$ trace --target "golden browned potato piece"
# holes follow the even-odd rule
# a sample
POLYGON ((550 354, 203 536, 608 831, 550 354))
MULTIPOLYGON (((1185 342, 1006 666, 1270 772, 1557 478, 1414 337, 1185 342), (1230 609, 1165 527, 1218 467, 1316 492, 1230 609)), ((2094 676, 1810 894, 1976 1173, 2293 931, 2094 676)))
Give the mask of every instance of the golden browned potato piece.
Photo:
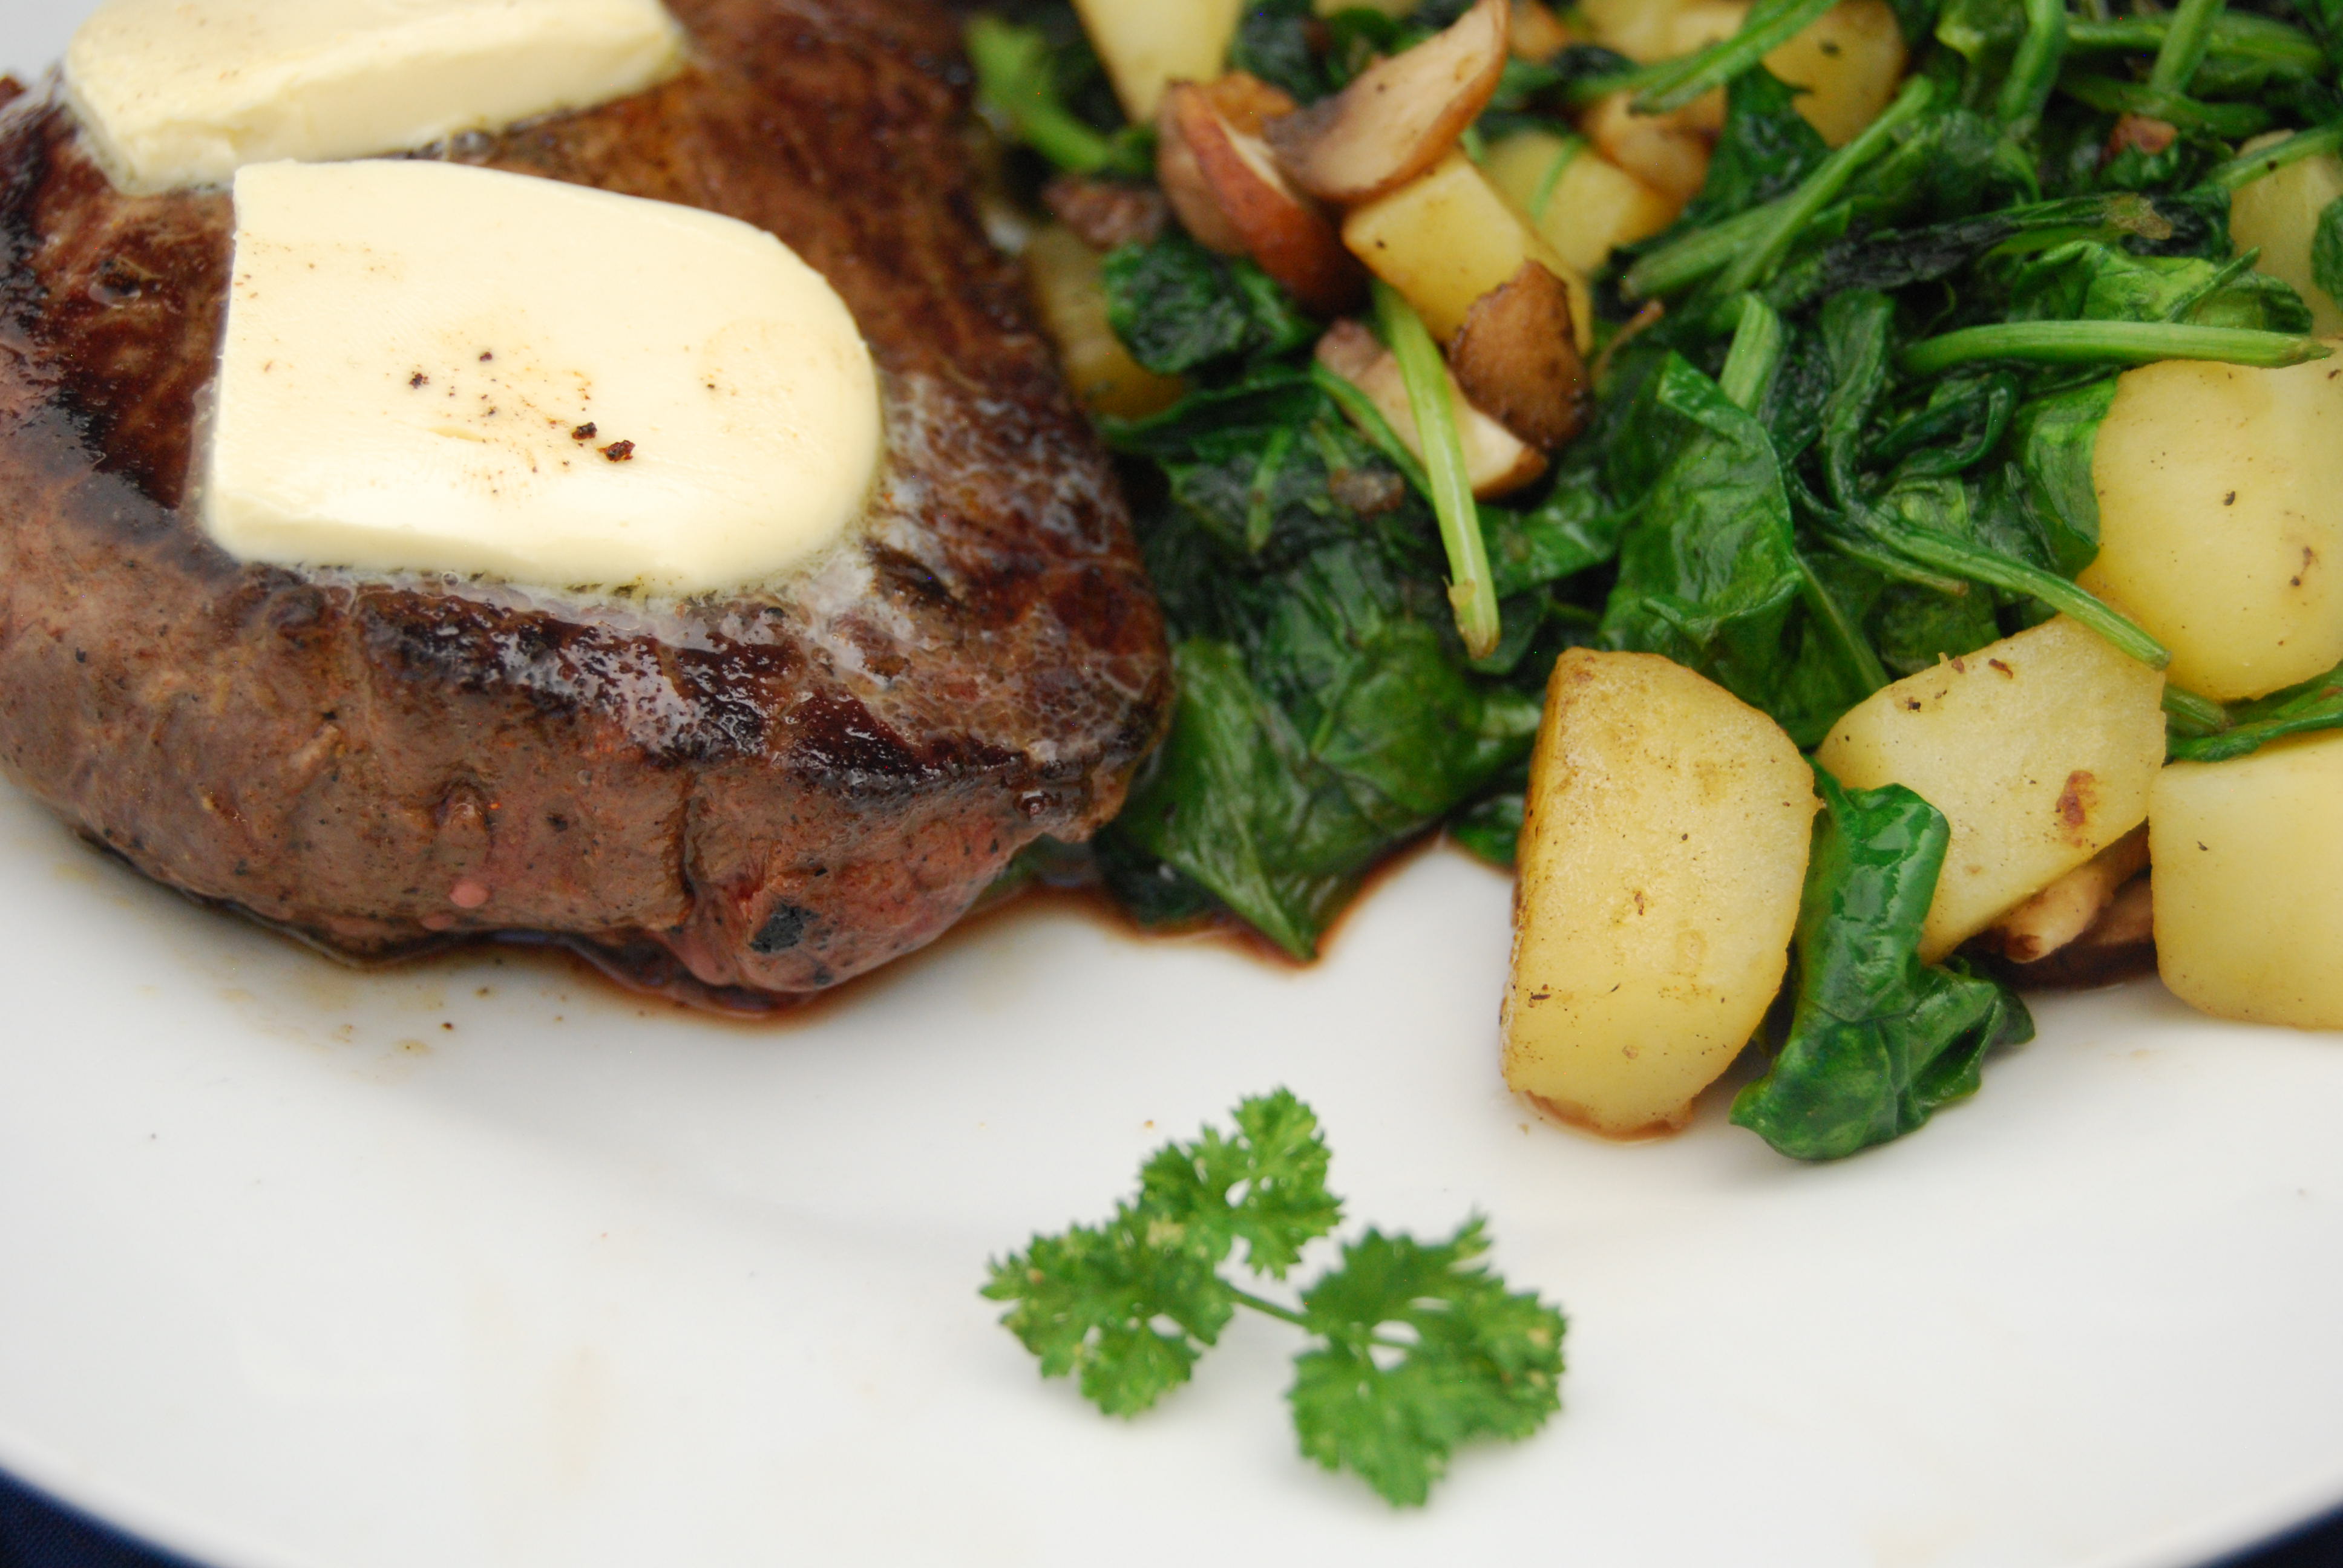
POLYGON ((1503 1013, 1505 1082, 1562 1119, 1613 1138, 1648 1135, 1682 1127, 1698 1093, 1722 1073, 1757 1029, 1781 984, 1798 910, 1816 802, 1808 765, 1776 723, 1704 678, 1656 655, 1571 649, 1555 664, 1534 759, 1521 845, 1513 970, 1503 1013))
POLYGON ((2172 651, 2169 678, 2184 689, 2223 701, 2259 695, 2317 676, 2343 661, 2343 380, 2333 359, 2272 370, 2194 361, 2165 361, 2125 372, 2096 437, 2093 474, 2100 513, 2101 552, 2078 578, 2084 587, 2129 615, 2172 651))
POLYGON ((1492 144, 1481 166, 1485 176, 1576 273, 1588 277, 1600 271, 1614 248, 1656 235, 1673 223, 1679 206, 1602 157, 1585 140, 1528 128, 1492 144))
MULTIPOLYGON (((1424 455, 1418 424, 1396 359, 1362 323, 1348 319, 1336 322, 1319 341, 1315 357, 1329 368, 1361 389, 1392 427, 1398 439, 1421 461, 1424 455)), ((1450 387, 1469 484, 1477 498, 1494 498, 1529 484, 1545 471, 1545 459, 1539 452, 1470 402, 1456 386, 1452 372, 1450 387)))
POLYGON ((1576 351, 1568 291, 1560 278, 1535 261, 1527 261, 1512 280, 1475 303, 1446 351, 1450 367, 1465 397, 1529 444, 1550 452, 1574 435, 1584 423, 1589 389, 1584 363, 1576 351))
POLYGON ((1509 51, 1509 0, 1481 0, 1447 29, 1419 45, 1373 64, 1340 93, 1266 126, 1266 136, 1281 164, 1302 189, 1322 200, 1348 206, 1371 199, 1412 180, 1448 155, 1498 88, 1509 51))
POLYGON ((2167 986, 2185 1001, 2214 1016, 2307 1028, 2343 1029, 2343 734, 2329 733, 2278 742, 2244 758, 2217 763, 2174 763, 2157 776, 2151 800, 2151 849, 2155 870, 2155 930, 2159 970, 2167 986))
MULTIPOLYGON (((1687 55, 1735 35, 1745 22, 1749 9, 1745 0, 1693 0, 1674 12, 1668 27, 1670 55, 1687 55)), ((1712 142, 1722 130, 1726 112, 1726 95, 1722 87, 1705 93, 1669 116, 1674 123, 1712 142)))
POLYGON ((2147 817, 2148 789, 2166 752, 2161 674, 2117 651, 2090 630, 2062 617, 1884 688, 1844 716, 1816 752, 1817 761, 1851 789, 1903 783, 1946 815, 1951 829, 1946 862, 1923 932, 1920 956, 1933 962, 2137 827, 2147 817))
MULTIPOLYGON (((2257 269, 2292 286, 2313 312, 2313 331, 2325 337, 2343 334, 2343 306, 2318 286, 2310 260, 2320 214, 2343 194, 2343 156, 2328 153, 2292 162, 2237 189, 2230 197, 2230 232, 2236 254, 2259 249, 2257 269)), ((2249 154, 2287 139, 2292 133, 2279 130, 2245 144, 2244 151, 2249 154)))
POLYGON ((1158 166, 1160 184, 1182 223, 1200 242, 1223 253, 1249 256, 1314 315, 1326 317, 1357 307, 1366 292, 1366 274, 1343 246, 1335 227, 1317 206, 1292 187, 1271 157, 1266 144, 1239 127, 1218 105, 1231 83, 1250 83, 1265 94, 1276 89, 1234 75, 1207 87, 1182 82, 1168 86, 1159 116, 1158 166))
POLYGON ((1509 34, 1509 50, 1515 58, 1543 64, 1574 41, 1570 29, 1543 0, 1513 0, 1509 34))
POLYGON ((1034 234, 1024 255, 1028 286, 1044 328, 1054 344, 1069 384, 1087 407, 1102 414, 1134 418, 1161 410, 1178 399, 1185 388, 1180 379, 1154 375, 1133 360, 1108 321, 1100 256, 1062 224, 1050 224, 1034 234))
POLYGON ((1607 159, 1672 204, 1671 218, 1703 188, 1710 158, 1710 141, 1686 116, 1686 110, 1655 116, 1634 113, 1630 93, 1614 93, 1598 99, 1581 118, 1579 128, 1607 159))
POLYGON ((1074 0, 1076 12, 1128 117, 1136 125, 1152 120, 1166 85, 1172 80, 1207 81, 1221 75, 1244 5, 1242 0, 1074 0))
POLYGON ((1795 101, 1798 111, 1833 148, 1848 144, 1884 110, 1897 90, 1906 69, 1906 52, 1900 25, 1886 0, 1845 0, 1764 58, 1765 68, 1787 84, 1805 89, 1795 101))
POLYGON ((1585 283, 1498 193, 1471 160, 1459 152, 1406 186, 1350 212, 1341 230, 1347 248, 1414 307, 1435 338, 1444 345, 1456 335, 1474 303, 1515 277, 1525 262, 1536 261, 1560 278, 1570 292, 1574 337, 1581 353, 1592 346, 1592 298, 1585 283))
POLYGON ((1581 0, 1575 10, 1589 28, 1594 41, 1642 64, 1666 57, 1674 49, 1675 17, 1687 7, 1684 0, 1581 0))

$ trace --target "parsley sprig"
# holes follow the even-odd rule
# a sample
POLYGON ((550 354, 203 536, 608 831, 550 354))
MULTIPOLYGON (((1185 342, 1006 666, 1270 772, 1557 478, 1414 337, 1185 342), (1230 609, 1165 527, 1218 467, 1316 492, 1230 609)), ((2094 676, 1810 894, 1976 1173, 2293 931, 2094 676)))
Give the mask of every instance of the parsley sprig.
POLYGON ((1394 1505, 1423 1504, 1457 1445, 1477 1437, 1526 1438, 1558 1408, 1564 1316, 1533 1292, 1513 1292, 1480 1261, 1491 1244, 1477 1216, 1436 1245, 1369 1230, 1290 1307, 1231 1283, 1220 1271, 1242 1241, 1246 1269, 1282 1282, 1309 1243, 1332 1233, 1342 1208, 1325 1185, 1330 1157, 1312 1110, 1284 1089, 1239 1104, 1234 1137, 1208 1125, 1193 1142, 1166 1144, 1141 1166, 1140 1191, 1103 1223, 1034 1238, 1027 1251, 993 1262, 984 1296, 1011 1303, 1001 1321, 1039 1360, 1043 1376, 1074 1376, 1083 1395, 1106 1413, 1131 1417, 1190 1378, 1193 1365, 1242 1306, 1304 1329, 1316 1342, 1297 1356, 1289 1399, 1302 1452, 1329 1470, 1351 1469, 1394 1505))

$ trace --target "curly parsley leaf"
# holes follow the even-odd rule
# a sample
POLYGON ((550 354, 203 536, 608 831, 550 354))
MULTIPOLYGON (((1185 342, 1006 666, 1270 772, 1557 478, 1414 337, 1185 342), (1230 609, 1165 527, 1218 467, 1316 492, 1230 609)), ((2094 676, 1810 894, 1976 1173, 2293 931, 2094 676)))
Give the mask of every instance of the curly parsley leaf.
POLYGON ((1564 1317, 1532 1292, 1513 1292, 1480 1261, 1490 1245, 1477 1217, 1436 1246, 1371 1230, 1289 1308, 1226 1282, 1217 1271, 1242 1240, 1251 1271, 1282 1280, 1307 1244, 1332 1231, 1342 1204, 1325 1187, 1329 1156, 1310 1108, 1283 1090, 1241 1103, 1233 1136, 1209 1126, 1192 1142, 1167 1144, 1142 1165, 1141 1191, 1103 1225, 1036 1237, 1025 1251, 994 1262, 983 1296, 1011 1303, 1001 1321, 1038 1360, 1043 1376, 1075 1376, 1083 1395, 1109 1414, 1135 1415, 1183 1382, 1241 1305, 1306 1330, 1317 1342, 1299 1356, 1289 1398, 1303 1453, 1330 1469, 1351 1469, 1394 1505, 1421 1505, 1458 1445, 1477 1436, 1517 1440, 1532 1433, 1557 1409, 1564 1317))
POLYGON ((1168 1222, 1187 1226, 1192 1242, 1209 1249, 1215 1263, 1227 1256, 1235 1240, 1246 1242, 1248 1267, 1282 1280, 1298 1260, 1303 1245, 1331 1232, 1341 1219, 1341 1204, 1324 1187, 1330 1158, 1312 1112, 1287 1090, 1243 1101, 1235 1113, 1240 1135, 1232 1139, 1208 1126, 1193 1144, 1168 1144, 1141 1167, 1142 1207, 1168 1222))
POLYGON ((1195 1244, 1177 1222, 1126 1203, 1101 1227, 1075 1226, 1058 1235, 1036 1237, 1027 1251, 995 1263, 984 1296, 1013 1303, 1001 1321, 1039 1360, 1044 1376, 1076 1375, 1081 1392, 1106 1413, 1131 1417, 1150 1407, 1168 1390, 1189 1380, 1193 1364, 1234 1315, 1234 1292, 1214 1271, 1220 1258, 1195 1244))
POLYGON ((1288 1394, 1304 1453, 1330 1470, 1351 1468, 1394 1504, 1422 1504, 1459 1444, 1482 1435, 1516 1441, 1532 1433, 1558 1408, 1564 1316, 1532 1292, 1513 1292, 1475 1261, 1489 1249, 1482 1221, 1475 1218, 1446 1242, 1433 1246, 1373 1231, 1344 1249, 1342 1267, 1321 1278, 1302 1297, 1305 1318, 1325 1342, 1296 1358, 1296 1382, 1288 1394))

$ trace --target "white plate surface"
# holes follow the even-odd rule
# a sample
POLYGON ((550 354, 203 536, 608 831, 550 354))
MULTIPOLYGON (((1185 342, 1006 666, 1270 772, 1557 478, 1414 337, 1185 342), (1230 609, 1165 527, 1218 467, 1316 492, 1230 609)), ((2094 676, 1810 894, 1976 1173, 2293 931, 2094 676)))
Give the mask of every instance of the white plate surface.
MULTIPOLYGON (((804 1020, 737 1028, 625 1000, 550 959, 486 955, 357 976, 143 882, 0 790, 0 945, 11 989, 0 1040, 0 1465, 219 1568, 761 1563, 1175 1564, 1235 1550, 1241 1560, 1413 1564, 1494 1552, 1638 1568, 2182 1568, 2343 1498, 2343 1039, 2207 1024, 2151 984, 2041 1005, 2041 1040, 1991 1064, 1985 1092, 1913 1139, 1831 1168, 1794 1166, 1725 1123, 1718 1097, 1678 1141, 1615 1148, 1532 1122, 1498 1082, 1493 1020, 1506 948, 1504 880, 1449 852, 1420 857, 1380 889, 1314 971, 1282 970, 1212 942, 1141 943, 1057 905, 996 917, 804 1020), (1110 1423, 1034 1369, 975 1293, 989 1256, 1112 1205, 1146 1151, 1280 1083, 1321 1111, 1353 1220, 1440 1233, 1475 1208, 1490 1215, 1503 1271, 1564 1302, 1573 1317, 1564 1414, 1527 1444, 1468 1451, 1427 1512, 1401 1514, 1296 1457, 1282 1400, 1290 1332, 1247 1321, 1156 1413, 1110 1423)), ((35 67, 60 48, 79 5, 0 0, 0 59, 35 67)))

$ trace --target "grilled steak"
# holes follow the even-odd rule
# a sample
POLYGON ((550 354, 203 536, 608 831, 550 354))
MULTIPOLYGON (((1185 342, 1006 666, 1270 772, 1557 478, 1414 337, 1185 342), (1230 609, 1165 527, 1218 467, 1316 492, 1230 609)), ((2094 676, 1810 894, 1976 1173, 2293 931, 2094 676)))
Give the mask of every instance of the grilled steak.
POLYGON ((881 375, 890 455, 868 518, 847 542, 797 575, 727 596, 671 601, 536 590, 473 580, 238 565, 207 540, 190 507, 191 451, 222 328, 232 213, 219 192, 124 197, 87 157, 55 91, 28 93, 0 114, 0 760, 14 779, 151 875, 357 958, 388 957, 470 934, 535 933, 578 945, 635 979, 715 1006, 754 1007, 840 981, 936 937, 1038 835, 1082 838, 1113 811, 1168 703, 1162 631, 1108 468, 1028 319, 1013 271, 981 238, 961 151, 956 42, 948 18, 915 0, 670 0, 694 40, 693 67, 643 95, 420 152, 727 213, 774 232, 829 278, 860 321, 881 375))

